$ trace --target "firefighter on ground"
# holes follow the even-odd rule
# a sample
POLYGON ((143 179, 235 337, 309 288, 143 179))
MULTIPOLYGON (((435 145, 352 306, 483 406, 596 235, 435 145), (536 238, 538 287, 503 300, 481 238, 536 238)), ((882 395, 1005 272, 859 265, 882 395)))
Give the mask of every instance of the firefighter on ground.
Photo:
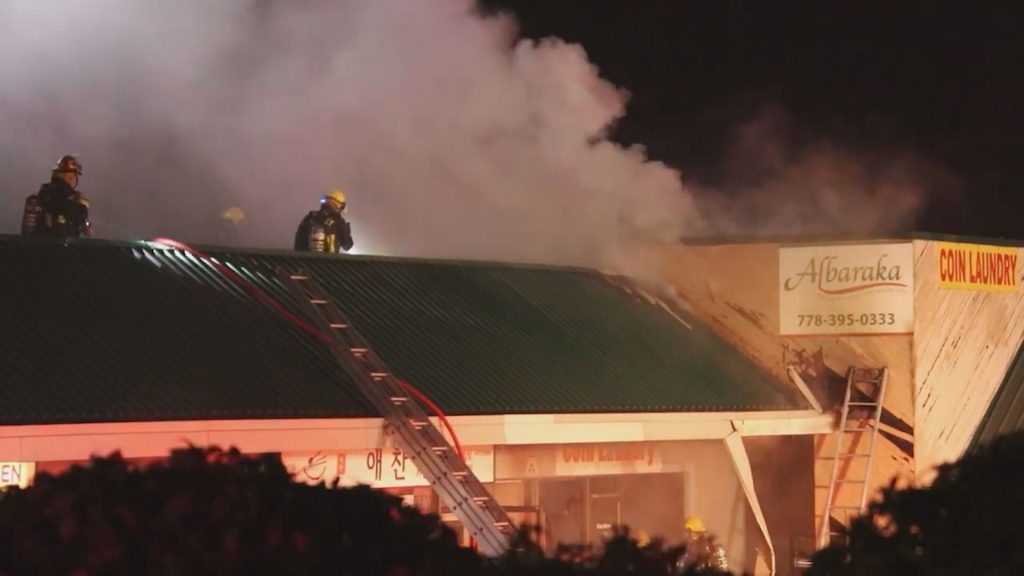
POLYGON ((703 569, 715 569, 723 572, 728 571, 728 561, 723 547, 715 542, 707 535, 707 531, 701 519, 697 517, 690 517, 685 520, 684 526, 687 536, 684 550, 676 565, 678 573, 682 574, 690 568, 703 569))
POLYGON ((74 156, 65 154, 52 170, 50 182, 42 185, 38 192, 26 198, 22 222, 22 235, 33 235, 58 238, 79 237, 91 237, 92 233, 89 218, 89 200, 77 189, 79 178, 83 173, 81 162, 74 156))
POLYGON ((343 218, 342 214, 346 206, 346 199, 344 193, 340 190, 335 190, 322 197, 320 209, 309 212, 301 222, 295 234, 294 250, 334 253, 351 250, 353 244, 350 224, 343 218))

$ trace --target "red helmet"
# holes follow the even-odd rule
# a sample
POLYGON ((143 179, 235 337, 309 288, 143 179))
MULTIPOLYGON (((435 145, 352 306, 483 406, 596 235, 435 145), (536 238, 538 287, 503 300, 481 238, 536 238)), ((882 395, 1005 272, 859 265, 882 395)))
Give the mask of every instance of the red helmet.
POLYGON ((53 173, 65 173, 72 172, 78 175, 82 175, 82 164, 74 155, 65 155, 60 158, 57 164, 53 169, 53 173))

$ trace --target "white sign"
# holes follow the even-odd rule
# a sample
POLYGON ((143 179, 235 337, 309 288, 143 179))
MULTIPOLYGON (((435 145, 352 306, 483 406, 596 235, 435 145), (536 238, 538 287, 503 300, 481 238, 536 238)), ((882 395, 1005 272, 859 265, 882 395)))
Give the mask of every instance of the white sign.
MULTIPOLYGON (((392 488, 429 486, 430 482, 419 471, 410 457, 395 446, 343 453, 324 452, 283 454, 282 459, 286 467, 298 481, 314 484, 324 482, 331 486, 338 479, 340 486, 369 485, 376 488, 392 488)), ((494 453, 493 446, 480 447, 464 447, 467 466, 481 482, 494 482, 494 453)))
POLYGON ((0 462, 0 487, 18 486, 24 488, 31 484, 35 474, 35 462, 0 462))
POLYGON ((910 243, 893 244, 847 245, 779 248, 780 335, 865 334, 911 333, 913 329, 913 249, 910 243))
POLYGON ((651 473, 661 472, 663 468, 661 450, 654 443, 632 443, 600 444, 568 444, 559 446, 555 467, 555 476, 583 476, 651 473))

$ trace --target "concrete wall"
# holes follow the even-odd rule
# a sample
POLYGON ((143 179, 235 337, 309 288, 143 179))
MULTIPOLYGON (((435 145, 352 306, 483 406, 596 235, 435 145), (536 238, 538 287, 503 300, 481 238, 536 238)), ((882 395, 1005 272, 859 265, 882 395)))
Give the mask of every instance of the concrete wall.
POLYGON ((814 509, 813 489, 814 483, 814 470, 813 463, 814 441, 812 436, 745 437, 744 444, 749 456, 756 490, 775 549, 778 576, 785 576, 796 573, 792 562, 796 547, 806 554, 813 545, 816 527, 813 523, 814 509))

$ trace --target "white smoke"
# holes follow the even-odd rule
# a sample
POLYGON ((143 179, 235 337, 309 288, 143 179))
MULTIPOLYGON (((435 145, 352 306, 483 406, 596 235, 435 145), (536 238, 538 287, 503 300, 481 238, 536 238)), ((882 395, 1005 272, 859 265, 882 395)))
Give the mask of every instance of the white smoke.
POLYGON ((735 140, 724 163, 726 174, 713 190, 693 183, 688 187, 699 197, 701 211, 712 224, 705 230, 711 234, 753 236, 808 235, 852 236, 902 231, 911 227, 931 198, 940 194, 959 195, 961 186, 954 176, 934 163, 910 151, 893 146, 875 145, 870 149, 858 149, 802 134, 790 114, 776 107, 766 106, 751 119, 738 124, 735 140))
POLYGON ((555 40, 517 41, 514 22, 507 18, 482 18, 469 0, 316 1, 202 0, 7 0, 0 4, 0 194, 3 199, 2 229, 15 231, 21 200, 47 178, 50 164, 63 153, 80 153, 85 167, 81 188, 91 198, 97 235, 111 237, 178 236, 187 241, 217 242, 221 211, 234 204, 246 211, 242 241, 257 246, 289 248, 296 223, 332 187, 346 190, 356 243, 361 252, 597 265, 631 243, 674 241, 699 224, 692 200, 674 169, 647 160, 641 149, 625 149, 605 139, 606 130, 624 113, 627 94, 601 79, 581 47, 555 40))
POLYGON ((642 148, 625 148, 607 140, 607 131, 624 115, 627 94, 601 78, 581 47, 557 40, 521 41, 510 17, 481 17, 470 0, 4 0, 0 12, 0 232, 16 232, 22 199, 37 188, 58 156, 78 152, 86 167, 81 189, 90 196, 97 236, 119 238, 176 237, 186 241, 289 248, 296 223, 330 188, 346 190, 357 250, 362 253, 577 264, 645 275, 637 246, 704 234, 795 234, 809 232, 869 232, 911 224, 926 196, 928 167, 907 157, 870 156, 821 145, 793 146, 785 123, 770 115, 742 126, 728 176, 714 189, 684 184, 676 170, 647 159, 642 148), (225 236, 220 214, 235 204, 247 214, 239 238, 225 236))

